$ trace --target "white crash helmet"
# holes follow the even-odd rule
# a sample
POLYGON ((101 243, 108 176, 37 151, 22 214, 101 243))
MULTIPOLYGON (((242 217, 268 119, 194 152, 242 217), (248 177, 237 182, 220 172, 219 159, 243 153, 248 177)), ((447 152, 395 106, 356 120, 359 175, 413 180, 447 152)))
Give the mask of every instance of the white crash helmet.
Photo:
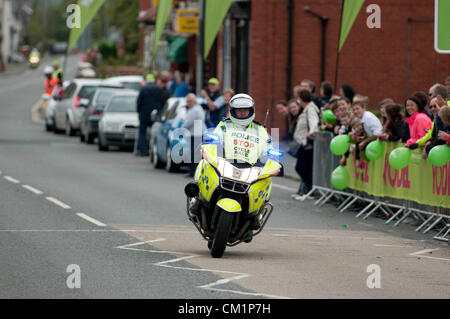
POLYGON ((249 95, 240 93, 242 94, 237 94, 232 97, 229 103, 230 117, 231 121, 236 124, 243 126, 248 126, 252 122, 255 117, 255 112, 254 101, 249 95), (249 116, 245 118, 240 118, 236 117, 236 112, 235 114, 236 109, 250 109, 249 116))
POLYGON ((46 75, 53 74, 54 70, 53 67, 49 66, 46 66, 44 69, 44 74, 46 75))

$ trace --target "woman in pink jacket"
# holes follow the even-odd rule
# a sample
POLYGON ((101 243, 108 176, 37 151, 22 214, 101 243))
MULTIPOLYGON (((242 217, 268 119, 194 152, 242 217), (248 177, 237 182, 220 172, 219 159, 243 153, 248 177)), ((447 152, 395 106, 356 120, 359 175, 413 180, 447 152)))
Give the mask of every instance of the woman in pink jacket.
POLYGON ((407 99, 405 104, 406 112, 406 121, 409 127, 410 135, 410 139, 406 143, 405 147, 418 148, 416 142, 423 137, 432 126, 432 122, 428 116, 424 112, 425 107, 417 97, 413 96, 407 99))

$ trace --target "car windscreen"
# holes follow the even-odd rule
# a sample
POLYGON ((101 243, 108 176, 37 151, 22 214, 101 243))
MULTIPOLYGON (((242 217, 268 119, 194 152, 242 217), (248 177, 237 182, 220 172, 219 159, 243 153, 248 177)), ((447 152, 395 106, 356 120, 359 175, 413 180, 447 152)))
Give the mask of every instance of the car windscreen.
POLYGON ((99 92, 97 97, 95 101, 95 108, 99 109, 103 109, 106 105, 106 104, 112 96, 115 93, 112 91, 101 91, 103 92, 99 92))
POLYGON ((138 91, 141 89, 141 84, 138 82, 123 82, 121 83, 126 89, 130 89, 138 91))
POLYGON ((92 99, 93 95, 94 95, 96 90, 99 87, 97 86, 83 86, 78 94, 78 97, 81 99, 92 99))
POLYGON ((110 103, 105 111, 108 112, 136 112, 136 106, 137 96, 115 96, 117 97, 113 97, 110 103))

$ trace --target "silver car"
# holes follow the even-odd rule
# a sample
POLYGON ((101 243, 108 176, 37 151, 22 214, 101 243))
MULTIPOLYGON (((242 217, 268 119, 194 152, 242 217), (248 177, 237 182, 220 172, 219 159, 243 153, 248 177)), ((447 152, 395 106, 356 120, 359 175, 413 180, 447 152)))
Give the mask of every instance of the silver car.
POLYGON ((88 106, 85 108, 81 118, 80 127, 80 141, 92 144, 94 140, 98 135, 98 124, 104 109, 107 103, 112 96, 119 90, 125 89, 120 87, 113 88, 115 87, 106 86, 102 85, 98 87, 95 93, 88 106))
POLYGON ((145 83, 144 77, 140 75, 129 75, 125 76, 120 76, 112 77, 105 79, 104 84, 118 84, 128 89, 131 89, 139 91, 145 83))
POLYGON ((134 90, 119 90, 110 98, 104 110, 98 126, 98 146, 100 151, 108 151, 110 146, 115 146, 133 148, 138 131, 139 123, 138 114, 136 111, 136 105, 138 92, 134 90))
POLYGON ((101 79, 78 79, 78 78, 71 81, 71 82, 64 91, 60 101, 59 100, 55 107, 54 118, 54 127, 55 133, 63 129, 68 136, 74 136, 80 127, 80 120, 85 108, 94 94, 96 90, 103 80, 101 79))

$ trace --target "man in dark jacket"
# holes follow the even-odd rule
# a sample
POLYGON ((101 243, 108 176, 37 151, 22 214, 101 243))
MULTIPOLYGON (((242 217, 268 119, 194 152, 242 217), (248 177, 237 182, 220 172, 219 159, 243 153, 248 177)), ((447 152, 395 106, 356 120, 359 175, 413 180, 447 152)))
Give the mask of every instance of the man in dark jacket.
POLYGON ((226 117, 227 109, 223 94, 220 91, 220 81, 216 78, 210 78, 208 82, 208 90, 201 90, 201 96, 205 99, 206 103, 201 106, 206 110, 206 114, 205 121, 207 128, 214 128, 226 117))
POLYGON ((139 117, 139 133, 137 149, 137 156, 149 156, 148 147, 148 143, 146 135, 147 128, 152 125, 150 117, 152 111, 155 109, 159 110, 162 106, 162 95, 161 90, 155 83, 155 78, 153 74, 148 74, 146 77, 146 85, 142 87, 139 93, 137 100, 137 110, 139 117))

